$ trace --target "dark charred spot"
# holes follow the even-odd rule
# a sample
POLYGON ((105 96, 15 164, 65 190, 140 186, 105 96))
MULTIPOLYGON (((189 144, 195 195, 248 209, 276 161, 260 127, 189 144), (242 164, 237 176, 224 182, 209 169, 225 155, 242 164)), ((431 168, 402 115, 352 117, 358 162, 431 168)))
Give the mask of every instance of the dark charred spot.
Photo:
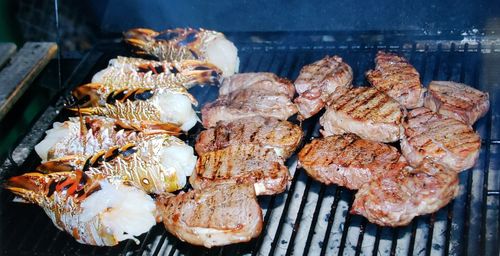
POLYGON ((176 74, 180 72, 175 66, 172 66, 169 70, 171 73, 176 74))
POLYGON ((210 68, 205 66, 197 66, 197 67, 193 69, 195 70, 210 70, 210 68))
POLYGON ((91 98, 90 95, 86 95, 80 98, 78 98, 75 96, 72 97, 76 105, 82 105, 90 101, 91 98))
POLYGON ((116 148, 111 150, 111 155, 110 155, 106 157, 105 156, 105 161, 107 162, 111 161, 115 158, 120 154, 120 152, 119 148, 116 148))
POLYGON ((134 95, 134 100, 140 100, 144 101, 150 99, 154 94, 152 90, 146 90, 140 93, 139 94, 136 90, 133 95, 134 95))
POLYGON ((47 197, 50 197, 55 191, 57 183, 55 182, 51 182, 49 186, 49 191, 48 189, 47 197))
POLYGON ((189 50, 195 59, 199 59, 199 57, 196 52, 192 51, 194 50, 189 50))
POLYGON ((90 158, 88 158, 85 162, 84 167, 83 165, 82 171, 85 172, 89 170, 90 166, 90 158))
POLYGON ((166 40, 168 41, 173 39, 179 37, 179 33, 177 32, 165 32, 167 33, 163 33, 157 36, 156 39, 161 40, 166 40))
POLYGON ((130 146, 132 147, 126 148, 123 152, 122 150, 122 155, 125 157, 127 157, 137 152, 137 148, 136 150, 135 146, 130 146))
POLYGON ((196 41, 197 39, 197 31, 193 31, 186 35, 186 36, 183 40, 179 41, 178 44, 180 46, 185 46, 190 44, 196 41))
POLYGON ((104 162, 104 153, 103 153, 97 157, 91 165, 93 167, 98 167, 103 160, 104 162))

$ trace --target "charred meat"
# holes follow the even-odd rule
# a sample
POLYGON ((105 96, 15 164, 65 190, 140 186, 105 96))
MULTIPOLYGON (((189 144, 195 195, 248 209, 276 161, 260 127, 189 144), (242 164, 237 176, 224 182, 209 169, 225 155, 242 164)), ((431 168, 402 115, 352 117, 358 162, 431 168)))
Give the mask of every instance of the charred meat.
POLYGON ((257 145, 249 144, 235 144, 219 150, 213 151, 200 155, 194 172, 189 181, 195 189, 203 189, 214 185, 228 183, 235 183, 239 184, 246 183, 253 184, 257 195, 268 195, 280 193, 284 191, 289 180, 289 172, 282 159, 273 148, 268 148, 257 145))
POLYGON ((355 196, 355 200, 352 207, 351 213, 363 215, 371 222, 383 226, 403 226, 409 224, 414 217, 435 212, 446 205, 459 194, 459 179, 456 173, 426 159, 422 164, 416 168, 409 167, 395 175, 381 176, 362 186, 355 196))
POLYGON ((294 88, 291 82, 285 79, 280 78, 271 73, 246 73, 234 75, 224 80, 219 92, 219 96, 216 101, 206 104, 201 111, 202 115, 203 124, 206 128, 215 126, 218 121, 230 121, 238 119, 257 116, 272 117, 281 120, 285 120, 297 112, 297 107, 291 102, 294 92, 294 88))
POLYGON ((485 115, 489 108, 489 95, 467 85, 450 81, 432 81, 429 85, 428 92, 424 102, 424 106, 445 116, 457 119, 466 123, 467 124, 472 125, 480 118, 485 115))
POLYGON ((382 143, 363 139, 353 134, 346 134, 344 135, 336 135, 314 140, 300 151, 299 155, 299 162, 309 175, 315 179, 325 184, 335 184, 346 187, 350 189, 358 189, 375 177, 399 170, 408 164, 395 147, 382 143))
POLYGON ((237 144, 254 144, 275 149, 279 156, 286 158, 296 149, 301 140, 303 134, 300 127, 287 121, 282 121, 272 118, 256 116, 255 117, 239 119, 231 122, 219 121, 215 127, 202 131, 198 137, 195 146, 196 152, 200 155, 208 152, 222 149, 237 144))
POLYGON ((409 112, 407 118, 403 124, 404 132, 401 142, 401 148, 403 154, 412 166, 417 166, 426 158, 430 158, 437 162, 454 171, 459 172, 472 167, 478 158, 481 142, 479 135, 468 125, 458 120, 441 115, 426 108, 418 108, 409 112))
POLYGON ((300 96, 294 100, 299 110, 299 118, 306 119, 317 113, 334 97, 337 88, 350 88, 353 77, 353 73, 351 67, 343 61, 341 57, 337 56, 330 57, 326 55, 326 57, 311 64, 307 65, 302 68, 298 77, 295 81, 295 87, 300 96))
POLYGON ((375 69, 367 72, 366 76, 369 82, 380 91, 384 92, 408 109, 420 107, 423 105, 423 98, 425 90, 420 83, 420 76, 416 69, 404 58, 392 53, 387 53, 379 51, 375 59, 376 65, 375 69))
POLYGON ((176 196, 168 195, 163 195, 157 198, 157 206, 165 226, 168 231, 183 241, 196 245, 200 245, 210 248, 214 246, 219 246, 248 241, 258 236, 262 229, 263 222, 261 209, 257 201, 254 189, 251 185, 239 184, 227 184, 200 190, 192 190, 186 193, 182 192, 176 196))
POLYGON ((405 111, 401 105, 389 96, 373 87, 358 87, 349 90, 335 99, 330 106, 327 107, 325 114, 321 117, 320 122, 323 127, 323 135, 327 136, 335 134, 354 133, 362 138, 382 142, 393 142, 399 140, 400 136, 400 127, 404 117, 405 111))

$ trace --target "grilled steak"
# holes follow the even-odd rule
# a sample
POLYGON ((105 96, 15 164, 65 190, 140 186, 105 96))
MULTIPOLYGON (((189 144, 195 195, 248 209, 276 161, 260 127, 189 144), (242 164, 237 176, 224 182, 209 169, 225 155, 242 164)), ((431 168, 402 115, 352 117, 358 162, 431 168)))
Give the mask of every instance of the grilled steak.
POLYGON ((251 185, 237 184, 227 185, 227 184, 201 190, 194 190, 184 193, 182 192, 176 196, 171 196, 162 195, 157 198, 157 205, 162 217, 163 223, 168 231, 183 241, 196 245, 201 245, 209 248, 213 246, 219 246, 248 241, 258 236, 262 229, 262 211, 256 199, 255 191, 251 185))
POLYGON ((294 84, 299 96, 294 100, 299 110, 299 119, 307 119, 320 111, 335 95, 336 89, 340 87, 346 88, 350 88, 353 77, 353 73, 351 67, 347 64, 343 62, 341 57, 335 56, 331 57, 327 56, 325 58, 305 66, 301 69, 300 73, 294 84))
POLYGON ((378 89, 384 92, 396 100, 401 104, 408 109, 412 109, 423 105, 423 98, 425 90, 426 89, 421 86, 419 74, 415 68, 404 58, 392 53, 387 53, 379 51, 375 59, 376 65, 375 70, 371 70, 366 73, 366 76, 369 82, 378 89))
POLYGON ((323 135, 327 136, 335 134, 354 133, 362 138, 382 142, 391 142, 399 140, 400 136, 400 127, 405 111, 401 105, 392 98, 372 87, 359 87, 348 90, 342 95, 335 99, 331 105, 327 107, 325 114, 321 117, 320 122, 323 127, 323 135))
POLYGON ((369 183, 362 186, 357 193, 350 213, 363 215, 371 222, 383 226, 400 226, 407 225, 414 217, 435 212, 446 205, 459 194, 459 179, 456 173, 426 159, 421 166, 414 169, 409 167, 395 175, 380 176, 374 179, 369 183))
POLYGON ((294 94, 294 88, 291 82, 285 79, 280 78, 273 74, 269 73, 248 73, 234 75, 224 81, 221 87, 219 96, 216 101, 206 104, 202 109, 202 123, 206 128, 215 126, 217 122, 222 120, 227 121, 235 120, 241 118, 258 116, 273 117, 281 120, 285 120, 297 112, 297 107, 293 104, 291 100, 294 94))
POLYGON ((400 154, 396 148, 382 143, 363 139, 353 134, 347 134, 343 135, 336 135, 314 140, 303 148, 298 155, 300 165, 305 169, 309 176, 325 184, 335 184, 346 187, 350 189, 358 189, 375 177, 386 174, 387 172, 400 169, 407 165, 405 159, 400 154))
POLYGON ((239 119, 231 122, 219 121, 216 126, 207 130, 201 132, 198 137, 195 146, 196 152, 200 155, 208 152, 222 149, 232 145, 241 144, 254 144, 275 149, 279 156, 286 158, 294 151, 300 142, 303 134, 300 127, 287 121, 282 121, 272 118, 268 118, 257 116, 255 117, 239 119))
POLYGON ((401 142, 401 148, 403 154, 412 166, 417 166, 427 157, 432 159, 450 169, 458 172, 472 167, 475 163, 478 157, 481 143, 479 135, 473 131, 472 127, 458 120, 444 116, 422 107, 413 110, 409 112, 407 118, 403 124, 404 132, 401 142))
POLYGON ((443 115, 462 121, 470 125, 472 125, 489 110, 489 97, 488 93, 485 93, 464 84, 448 81, 432 81, 429 85, 428 92, 424 102, 424 106, 443 115))
POLYGON ((269 91, 270 93, 287 95, 289 98, 293 98, 295 93, 295 89, 293 85, 289 80, 282 78, 278 77, 276 74, 267 72, 260 72, 256 73, 246 73, 236 74, 229 77, 225 79, 219 90, 219 95, 228 95, 236 91, 238 91, 251 88, 253 90, 260 90, 269 91))
POLYGON ((222 149, 206 153, 199 156, 195 171, 190 178, 191 185, 196 189, 203 189, 213 185, 227 183, 249 183, 254 184, 255 190, 257 195, 269 195, 283 192, 286 188, 289 178, 289 173, 282 158, 278 156, 273 148, 267 148, 253 144, 235 144, 222 149))

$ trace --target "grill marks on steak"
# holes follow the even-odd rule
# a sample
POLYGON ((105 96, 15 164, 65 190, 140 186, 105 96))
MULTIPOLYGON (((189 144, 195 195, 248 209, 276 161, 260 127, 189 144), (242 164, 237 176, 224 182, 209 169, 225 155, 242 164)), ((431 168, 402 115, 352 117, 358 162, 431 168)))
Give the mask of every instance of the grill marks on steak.
POLYGON ((258 117, 239 119, 231 122, 223 121, 219 121, 215 127, 202 131, 199 135, 196 142, 195 147, 196 152, 200 155, 208 152, 222 149, 232 145, 241 144, 255 144, 264 147, 269 147, 275 149, 279 156, 286 158, 296 149, 302 138, 303 133, 300 127, 287 121, 281 121, 276 119, 257 116, 258 117))
POLYGON ((458 120, 441 115, 426 108, 418 108, 409 112, 407 118, 403 124, 404 130, 404 135, 401 140, 401 148, 403 154, 412 166, 417 166, 427 157, 432 159, 450 169, 457 172, 470 168, 474 165, 478 157, 481 143, 479 135, 468 125, 458 120))
POLYGON ((359 87, 348 90, 345 90, 344 94, 335 99, 331 105, 327 107, 325 114, 320 118, 320 123, 323 127, 323 135, 327 136, 335 134, 354 133, 362 138, 382 142, 393 142, 399 140, 400 136, 400 128, 405 112, 401 105, 392 98, 372 87, 359 87))
POLYGON ((419 74, 415 68, 404 58, 392 53, 387 53, 379 51, 375 59, 376 65, 375 70, 370 70, 365 74, 369 82, 380 91, 384 92, 408 109, 420 107, 423 105, 423 98, 425 90, 426 89, 421 86, 419 74))
POLYGON ((353 72, 350 66, 344 62, 343 62, 341 57, 337 56, 330 57, 326 55, 326 57, 311 64, 307 65, 302 68, 298 77, 295 81, 295 87, 299 95, 294 101, 296 104, 300 113, 299 118, 302 119, 306 119, 317 113, 329 102, 336 96, 335 93, 338 88, 348 88, 352 87, 353 72))
POLYGON ((201 245, 210 248, 214 246, 218 246, 249 241, 253 238, 257 237, 261 232, 263 223, 261 209, 257 201, 254 189, 251 185, 239 184, 225 184, 216 187, 212 187, 201 190, 193 190, 173 196, 162 195, 157 198, 157 205, 162 217, 163 222, 167 230, 181 240, 196 245, 201 245))
POLYGON ((254 184, 255 190, 257 195, 268 195, 280 193, 284 191, 289 180, 289 173, 282 158, 276 153, 275 149, 252 144, 235 144, 222 149, 205 153, 199 156, 195 171, 190 178, 191 185, 196 189, 203 189, 214 185, 228 183, 235 183, 239 184, 246 183, 254 184))
POLYGON ((350 213, 363 215, 371 222, 383 226, 400 226, 407 225, 414 217, 435 212, 446 205, 459 194, 459 179, 456 173, 426 159, 421 165, 414 169, 409 167, 396 175, 380 176, 374 179, 369 183, 361 187, 357 193, 350 213))
POLYGON ((218 121, 230 121, 242 118, 258 116, 273 117, 283 121, 287 119, 298 111, 297 107, 291 102, 295 90, 292 83, 286 79, 280 78, 271 73, 246 73, 242 74, 237 74, 225 79, 219 91, 219 96, 216 101, 206 104, 202 109, 202 123, 206 128, 215 126, 218 121))
POLYGON ((353 134, 329 136, 321 139, 314 139, 301 150, 299 154, 299 162, 309 175, 315 179, 325 184, 335 184, 346 187, 350 189, 358 189, 375 177, 392 172, 398 171, 406 165, 406 161, 400 154, 396 148, 382 143, 363 139, 353 134))
POLYGON ((489 110, 489 95, 476 89, 461 83, 459 83, 448 81, 432 81, 429 85, 428 93, 425 99, 424 106, 445 116, 457 119, 466 123, 467 124, 472 125, 489 110))

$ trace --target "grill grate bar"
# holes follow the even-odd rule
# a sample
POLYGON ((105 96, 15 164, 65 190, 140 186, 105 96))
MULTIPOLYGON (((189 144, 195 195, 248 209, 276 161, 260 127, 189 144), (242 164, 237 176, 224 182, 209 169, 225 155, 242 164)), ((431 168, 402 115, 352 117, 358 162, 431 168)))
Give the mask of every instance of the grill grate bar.
POLYGON ((328 244, 333 224, 335 215, 337 211, 338 204, 340 200, 340 188, 336 185, 334 185, 336 189, 333 202, 328 219, 328 224, 323 241, 321 247, 321 255, 325 255, 328 247, 328 244))

